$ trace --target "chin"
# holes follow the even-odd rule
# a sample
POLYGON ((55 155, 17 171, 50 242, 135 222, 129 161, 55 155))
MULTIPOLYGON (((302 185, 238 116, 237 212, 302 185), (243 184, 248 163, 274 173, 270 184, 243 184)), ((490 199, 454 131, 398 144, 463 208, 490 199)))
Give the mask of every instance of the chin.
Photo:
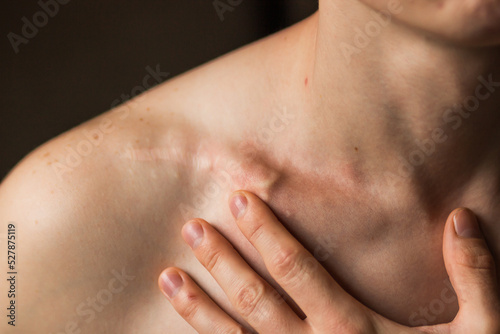
MULTIPOLYGON (((450 0, 440 1, 439 10, 434 18, 435 22, 435 31, 430 32, 456 44, 470 46, 489 46, 500 45, 500 1, 496 0, 464 0, 460 1, 450 0)), ((433 27, 432 22, 426 22, 422 28, 428 26, 433 27)))
POLYGON ((394 18, 402 24, 419 30, 453 44, 471 46, 487 46, 500 45, 500 0, 359 0, 364 4, 376 10, 384 10, 396 4, 403 8, 394 18))
POLYGON ((458 46, 475 47, 500 46, 500 28, 497 28, 485 26, 486 27, 476 27, 465 29, 460 29, 460 27, 454 30, 449 29, 443 30, 438 30, 422 29, 427 33, 444 42, 458 46))

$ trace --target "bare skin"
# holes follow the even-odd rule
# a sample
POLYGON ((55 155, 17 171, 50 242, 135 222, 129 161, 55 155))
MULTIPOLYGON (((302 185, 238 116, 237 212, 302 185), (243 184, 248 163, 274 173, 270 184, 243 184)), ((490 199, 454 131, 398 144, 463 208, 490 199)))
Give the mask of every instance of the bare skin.
POLYGON ((254 272, 229 243, 208 223, 201 219, 194 219, 183 225, 182 236, 198 259, 217 281, 235 307, 252 328, 246 328, 232 319, 211 300, 180 268, 167 268, 160 276, 158 282, 159 287, 181 316, 201 334, 236 333, 270 333, 302 334, 325 333, 363 334, 373 333, 416 334, 430 333, 435 334, 463 333, 494 334, 500 333, 500 301, 494 263, 474 215, 471 211, 461 208, 451 213, 446 223, 443 238, 443 254, 446 268, 459 302, 459 312, 451 323, 430 326, 406 327, 391 321, 370 310, 348 295, 322 267, 320 263, 295 240, 260 199, 251 193, 239 190, 230 197, 229 204, 237 225, 245 236, 260 253, 267 268, 280 287, 286 290, 308 317, 299 317, 284 301, 279 294, 254 272))
MULTIPOLYGON (((475 112, 447 114, 447 122, 442 118, 447 108, 475 95, 481 74, 485 80, 500 81, 498 65, 498 34, 493 27, 459 30, 474 21, 474 13, 465 11, 456 24, 447 1, 441 12, 426 2, 400 14, 404 23, 391 24, 349 59, 340 49, 341 42, 354 45, 354 27, 362 27, 373 18, 362 2, 321 1, 319 12, 301 23, 176 78, 144 94, 139 99, 104 114, 50 141, 26 157, 0 185, 0 221, 4 232, 9 221, 19 224, 19 321, 15 330, 3 323, 0 328, 8 332, 80 333, 190 333, 194 331, 164 300, 155 283, 162 269, 171 266, 181 267, 231 315, 238 319, 220 288, 192 254, 179 235, 183 224, 190 218, 203 217, 221 232, 260 274, 269 279, 259 255, 238 229, 225 203, 232 192, 239 189, 250 190, 266 202, 281 221, 320 261, 342 287, 375 312, 406 325, 422 325, 450 321, 457 312, 457 302, 450 297, 442 255, 442 235, 447 215, 456 207, 469 206, 477 215, 498 267, 500 251, 500 230, 496 219, 499 215, 499 84, 482 85, 480 104, 475 112), (104 130, 103 140, 69 169, 67 147, 76 149, 95 128, 104 130), (437 127, 443 130, 433 152, 415 163, 408 162, 418 147, 415 141, 426 142, 437 127), (443 21, 425 33, 415 27, 428 10, 443 21), (127 277, 108 285, 124 267, 127 277), (102 306, 103 295, 112 290, 112 300, 102 306), (482 47, 463 46, 478 42, 482 47)), ((8 303, 4 293, 0 296, 1 305, 8 303)), ((6 281, 1 281, 0 288, 7 292, 6 281)))

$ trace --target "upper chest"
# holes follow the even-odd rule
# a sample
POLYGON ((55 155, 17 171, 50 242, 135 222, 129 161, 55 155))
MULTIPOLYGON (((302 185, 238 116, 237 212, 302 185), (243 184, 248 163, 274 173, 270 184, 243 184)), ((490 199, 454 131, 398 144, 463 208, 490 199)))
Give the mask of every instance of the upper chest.
MULTIPOLYGON (((364 303, 385 315, 407 324, 413 311, 431 302, 446 286, 445 280, 447 276, 442 258, 442 234, 447 214, 457 206, 475 206, 488 222, 493 209, 481 204, 482 200, 471 201, 466 193, 438 210, 438 214, 431 213, 418 203, 410 200, 403 194, 390 198, 384 197, 383 190, 370 187, 347 166, 333 166, 331 171, 313 172, 302 172, 292 169, 279 170, 265 161, 254 159, 247 160, 229 159, 227 163, 215 165, 207 174, 207 182, 193 194, 203 199, 193 216, 203 218, 213 225, 232 242, 235 247, 262 276, 268 277, 260 256, 239 231, 228 208, 228 199, 233 190, 243 189, 253 192, 267 203, 280 220, 342 285, 364 303), (357 182, 364 186, 354 186, 357 182)), ((456 310, 456 304, 452 303, 436 317, 436 321, 449 320, 456 310)), ((208 276, 201 267, 194 265, 192 270, 209 282, 208 276)), ((214 284, 207 284, 208 289, 221 293, 214 284)))
MULTIPOLYGON (((351 294, 380 313, 403 323, 408 323, 413 311, 431 302, 446 287, 445 280, 447 276, 442 259, 442 233, 446 215, 430 215, 418 205, 414 205, 404 196, 390 200, 382 195, 383 191, 371 187, 349 166, 332 165, 332 170, 306 171, 289 168, 280 169, 258 156, 215 155, 208 158, 202 154, 198 157, 205 163, 195 164, 177 207, 179 216, 178 227, 191 218, 200 217, 209 222, 230 241, 245 259, 266 279, 270 278, 258 253, 239 231, 229 210, 228 199, 232 192, 241 189, 253 192, 267 203, 280 220, 292 233, 351 294), (388 210, 387 202, 394 204, 388 210)), ((194 257, 177 232, 173 239, 170 256, 171 264, 184 269, 220 304, 232 310, 221 289, 194 257)), ((449 320, 456 310, 456 305, 452 303, 436 317, 436 321, 449 320)))

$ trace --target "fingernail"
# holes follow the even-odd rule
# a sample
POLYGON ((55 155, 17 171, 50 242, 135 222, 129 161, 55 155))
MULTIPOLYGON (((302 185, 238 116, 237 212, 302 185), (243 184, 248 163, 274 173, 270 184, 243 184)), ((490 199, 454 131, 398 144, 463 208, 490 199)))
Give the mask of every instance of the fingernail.
POLYGON ((455 213, 454 218, 454 222, 455 230, 458 236, 466 238, 483 238, 476 218, 474 214, 470 210, 466 209, 462 209, 455 213))
POLYGON ((247 204, 247 200, 245 196, 239 194, 237 195, 232 197, 230 203, 230 208, 233 215, 236 219, 240 218, 245 212, 247 204))
POLYGON ((193 249, 197 248, 202 241, 204 233, 204 231, 202 227, 198 222, 194 221, 192 221, 187 224, 184 228, 185 234, 185 239, 192 249, 193 249))
POLYGON ((183 284, 183 281, 179 274, 175 271, 166 271, 168 272, 163 272, 160 277, 161 278, 160 283, 161 289, 171 298, 175 297, 179 291, 183 284))

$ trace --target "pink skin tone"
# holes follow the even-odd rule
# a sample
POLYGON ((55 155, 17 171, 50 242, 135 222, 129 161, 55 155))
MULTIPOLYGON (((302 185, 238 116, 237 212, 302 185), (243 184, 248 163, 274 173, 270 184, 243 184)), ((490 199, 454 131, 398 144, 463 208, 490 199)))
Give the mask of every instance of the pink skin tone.
POLYGON ((160 276, 158 282, 160 288, 179 314, 201 334, 256 332, 261 333, 333 333, 422 333, 463 333, 494 334, 500 331, 500 304, 494 261, 482 234, 476 216, 469 209, 457 209, 451 213, 446 223, 443 241, 443 248, 446 266, 453 286, 457 293, 460 309, 454 320, 446 324, 411 328, 400 325, 376 313, 360 303, 343 290, 320 264, 280 223, 269 208, 256 195, 239 190, 230 199, 230 209, 239 228, 261 255, 270 274, 302 310, 298 311, 284 302, 289 298, 278 293, 245 262, 226 239, 204 220, 196 219, 189 222, 183 227, 182 236, 199 260, 217 281, 245 321, 238 323, 210 299, 185 272, 177 268, 167 268, 160 276))
MULTIPOLYGON (((393 1, 320 0, 319 11, 301 22, 155 87, 126 105, 120 106, 51 140, 26 157, 0 185, 0 222, 22 222, 22 291, 18 300, 27 314, 15 329, 0 327, 0 332, 59 333, 70 327, 79 306, 107 286, 111 269, 124 270, 134 278, 90 323, 77 316, 82 332, 103 333, 195 333, 157 289, 155 280, 166 267, 181 267, 222 309, 240 324, 246 323, 219 285, 182 240, 180 231, 186 222, 198 216, 208 221, 205 236, 223 235, 253 269, 284 297, 288 293, 273 278, 264 262, 267 252, 259 252, 245 236, 225 204, 234 190, 245 189, 262 199, 288 231, 313 255, 344 290, 365 306, 388 319, 411 327, 452 322, 460 307, 447 279, 452 273, 443 258, 444 233, 450 232, 447 218, 454 208, 467 207, 474 211, 498 268, 500 256, 500 112, 500 60, 498 0, 401 0, 390 22, 361 47, 355 46, 357 30, 378 22, 371 10, 393 8, 393 1), (54 167, 67 162, 68 149, 74 149, 108 121, 112 122, 100 145, 59 178, 54 167), (413 165, 408 162, 423 143, 428 147, 435 128, 443 130, 434 142, 433 153, 413 165), (475 112, 453 107, 478 96, 482 96, 475 112), (349 56, 342 51, 347 44, 358 48, 349 56)), ((7 292, 6 280, 0 289, 7 292)), ((2 306, 7 297, 0 295, 2 306)))

